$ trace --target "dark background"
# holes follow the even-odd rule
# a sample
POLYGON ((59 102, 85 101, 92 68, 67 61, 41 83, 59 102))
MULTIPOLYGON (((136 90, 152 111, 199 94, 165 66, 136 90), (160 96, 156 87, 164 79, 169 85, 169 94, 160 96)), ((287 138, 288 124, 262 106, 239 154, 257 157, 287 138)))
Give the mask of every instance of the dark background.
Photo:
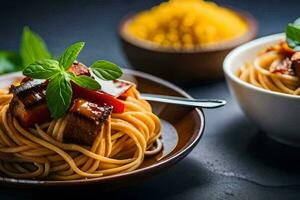
MULTIPOLYGON (((279 144, 267 138, 264 134, 259 132, 246 118, 236 103, 231 97, 225 82, 221 80, 184 86, 185 90, 193 96, 199 98, 224 98, 229 102, 227 106, 221 109, 205 111, 207 122, 205 133, 199 144, 188 157, 169 170, 141 184, 133 186, 108 194, 99 193, 95 190, 91 192, 81 191, 50 193, 32 191, 10 190, 0 187, 0 199, 44 198, 48 197, 57 198, 63 195, 67 198, 74 197, 116 199, 138 198, 149 199, 268 199, 300 199, 300 150, 279 144)), ((86 46, 79 59, 87 65, 97 59, 107 59, 127 68, 131 68, 121 50, 116 32, 118 24, 122 17, 130 12, 138 11, 155 5, 160 1, 143 1, 139 0, 117 1, 102 0, 98 1, 46 1, 1 1, 0 18, 0 49, 17 50, 23 26, 28 25, 45 39, 51 52, 58 56, 66 46, 78 41, 86 41, 86 46)), ((258 37, 283 31, 287 23, 300 16, 300 1, 287 0, 283 1, 276 0, 246 1, 239 0, 229 1, 224 0, 216 2, 250 11, 258 19, 260 27, 258 37)))

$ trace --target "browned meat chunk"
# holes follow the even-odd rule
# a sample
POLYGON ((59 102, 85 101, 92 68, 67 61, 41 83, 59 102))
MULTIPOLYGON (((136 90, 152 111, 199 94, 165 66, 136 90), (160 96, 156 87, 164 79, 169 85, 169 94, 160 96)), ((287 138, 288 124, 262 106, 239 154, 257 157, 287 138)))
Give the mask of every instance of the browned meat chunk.
POLYGON ((103 122, 108 118, 112 111, 112 106, 99 106, 95 104, 82 99, 75 99, 72 107, 67 117, 67 124, 64 133, 64 142, 71 143, 81 144, 86 145, 92 145, 98 133, 100 132, 103 122))
POLYGON ((50 116, 46 103, 45 98, 45 93, 46 85, 45 81, 39 80, 30 80, 26 82, 19 86, 12 86, 9 91, 13 94, 13 98, 10 104, 9 108, 12 115, 17 118, 23 127, 27 129, 28 128, 35 123, 43 123, 49 120, 50 116))
POLYGON ((275 65, 271 65, 270 70, 270 72, 275 73, 290 75, 294 75, 295 74, 293 69, 292 66, 292 61, 288 57, 279 62, 275 65))
POLYGON ((90 76, 91 75, 87 67, 81 63, 76 61, 75 61, 69 70, 69 71, 73 73, 77 76, 82 75, 90 76))
POLYGON ((26 107, 30 107, 40 102, 45 100, 46 91, 46 84, 44 80, 31 80, 25 82, 19 86, 13 86, 10 88, 10 92, 16 96, 23 102, 26 107))
POLYGON ((292 66, 295 72, 296 76, 300 78, 300 52, 296 52, 296 54, 295 52, 291 58, 292 64, 292 66))

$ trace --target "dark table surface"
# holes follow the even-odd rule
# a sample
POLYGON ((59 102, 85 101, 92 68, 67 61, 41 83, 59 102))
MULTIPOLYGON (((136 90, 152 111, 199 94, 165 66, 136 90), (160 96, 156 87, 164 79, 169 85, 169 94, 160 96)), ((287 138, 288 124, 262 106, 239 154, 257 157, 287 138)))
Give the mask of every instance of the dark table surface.
MULTIPOLYGON (((99 194, 96 190, 92 192, 76 191, 68 192, 60 191, 59 194, 33 191, 8 190, 0 187, 0 199, 25 199, 52 197, 83 197, 87 199, 95 197, 109 199, 139 198, 148 199, 281 199, 300 199, 300 166, 299 162, 300 150, 279 144, 267 138, 264 134, 259 132, 247 119, 231 96, 224 80, 211 82, 199 83, 184 86, 187 92, 198 98, 223 98, 228 101, 228 105, 220 109, 205 111, 207 121, 205 133, 198 145, 184 160, 165 172, 141 184, 128 187, 109 194, 99 194)), ((117 26, 120 19, 129 12, 148 8, 154 5, 159 1, 141 1, 137 0, 119 1, 65 1, 1 1, 0 22, 0 49, 6 49, 17 50, 23 25, 28 25, 45 39, 51 51, 57 56, 63 51, 64 47, 76 41, 86 41, 86 46, 80 57, 81 62, 88 64, 99 58, 111 60, 126 68, 131 68, 121 50, 116 32, 117 26)), ((217 2, 248 10, 257 17, 260 25, 259 36, 283 31, 286 24, 298 17, 300 8, 300 1, 284 0, 286 1, 272 0, 248 1, 236 0, 230 1, 223 0, 217 2)))

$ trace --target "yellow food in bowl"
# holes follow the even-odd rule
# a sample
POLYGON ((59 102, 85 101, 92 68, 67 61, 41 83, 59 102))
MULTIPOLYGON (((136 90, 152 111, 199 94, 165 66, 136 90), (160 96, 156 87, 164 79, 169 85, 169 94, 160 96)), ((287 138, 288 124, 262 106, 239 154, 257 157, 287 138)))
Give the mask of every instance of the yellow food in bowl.
POLYGON ((178 49, 185 48, 193 48, 196 46, 203 46, 228 41, 243 35, 247 32, 248 28, 246 21, 233 11, 227 8, 221 7, 214 3, 201 0, 172 0, 163 3, 147 11, 141 12, 130 21, 126 29, 126 31, 129 35, 141 40, 148 41, 161 46, 165 47, 178 49))

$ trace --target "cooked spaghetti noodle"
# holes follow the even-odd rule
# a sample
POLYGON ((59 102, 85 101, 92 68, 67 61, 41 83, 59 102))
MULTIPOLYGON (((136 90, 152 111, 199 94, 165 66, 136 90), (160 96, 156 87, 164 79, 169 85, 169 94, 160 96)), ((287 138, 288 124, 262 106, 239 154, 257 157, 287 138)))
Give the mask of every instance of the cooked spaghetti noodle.
POLYGON ((295 61, 293 58, 297 53, 287 47, 286 43, 280 43, 269 48, 259 53, 257 57, 251 62, 246 63, 246 64, 237 70, 237 75, 240 79, 253 85, 267 90, 294 95, 300 95, 300 80, 296 73, 296 63, 293 62, 295 61))
POLYGON ((104 123, 96 138, 91 146, 86 146, 68 143, 64 143, 62 137, 66 123, 66 119, 62 118, 42 124, 37 124, 27 130, 22 127, 16 118, 11 115, 8 108, 13 96, 6 91, 0 91, 0 171, 9 177, 31 179, 71 180, 85 178, 92 178, 133 171, 140 166, 143 161, 145 156, 157 153, 161 150, 162 145, 159 139, 160 135, 160 121, 158 117, 152 113, 150 105, 146 101, 139 98, 139 93, 134 86, 130 91, 126 100, 121 101, 125 104, 125 112, 120 114, 112 113, 104 123))

